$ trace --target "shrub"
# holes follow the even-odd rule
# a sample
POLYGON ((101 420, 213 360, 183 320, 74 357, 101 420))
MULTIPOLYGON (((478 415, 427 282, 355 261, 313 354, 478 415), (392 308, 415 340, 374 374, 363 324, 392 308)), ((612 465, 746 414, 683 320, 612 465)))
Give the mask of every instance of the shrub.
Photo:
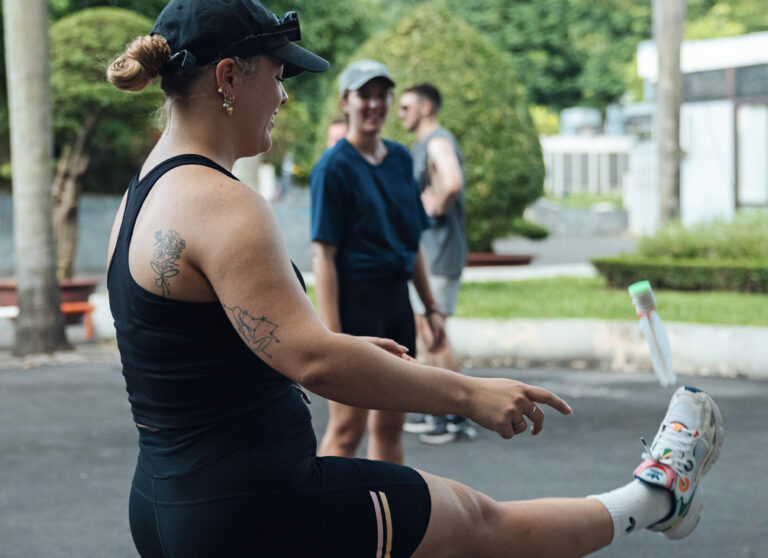
MULTIPOLYGON (((493 240, 514 232, 515 218, 520 217, 527 205, 543 194, 544 168, 540 144, 529 111, 525 92, 508 56, 497 49, 483 35, 445 9, 433 4, 425 4, 415 8, 392 28, 376 35, 361 46, 350 60, 373 58, 388 65, 397 86, 396 94, 404 88, 419 82, 431 82, 440 89, 444 102, 440 115, 441 123, 457 137, 466 157, 467 238, 472 251, 490 251, 493 240)), ((404 130, 396 114, 396 98, 383 134, 409 146, 414 137, 404 130)), ((320 130, 325 130, 332 120, 339 116, 338 94, 335 90, 327 102, 320 130)), ((324 146, 325 134, 319 133, 318 157, 324 146)))
POLYGON ((670 259, 651 259, 641 256, 624 255, 624 256, 599 258, 593 259, 592 263, 606 279, 609 286, 619 288, 625 288, 632 283, 641 280, 648 280, 655 288, 682 290, 714 290, 768 293, 768 261, 762 260, 670 259))
POLYGON ((745 211, 738 214, 729 222, 718 220, 685 227, 679 222, 672 223, 651 236, 641 239, 638 248, 640 254, 646 258, 659 258, 688 259, 695 258, 718 259, 760 259, 768 261, 768 211, 745 211))
POLYGON ((534 240, 541 240, 548 237, 549 233, 548 229, 534 222, 528 220, 522 217, 516 217, 513 222, 513 229, 515 233, 526 238, 534 240))

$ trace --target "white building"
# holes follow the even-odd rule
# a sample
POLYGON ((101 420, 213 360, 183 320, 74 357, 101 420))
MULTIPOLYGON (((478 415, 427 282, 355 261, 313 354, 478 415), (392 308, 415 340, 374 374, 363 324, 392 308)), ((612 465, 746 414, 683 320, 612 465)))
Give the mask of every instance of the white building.
MULTIPOLYGON (((683 73, 683 97, 680 138, 682 152, 680 187, 680 210, 682 222, 687 225, 719 218, 728 220, 740 209, 749 207, 768 208, 768 31, 735 37, 684 42, 681 49, 681 69, 683 73)), ((595 126, 593 113, 583 108, 563 110, 563 133, 557 136, 541 137, 546 170, 545 191, 560 196, 573 192, 622 193, 628 214, 628 228, 634 234, 652 233, 659 226, 660 216, 657 176, 657 150, 649 135, 658 70, 657 50, 654 41, 645 41, 638 46, 638 74, 644 79, 647 102, 609 108, 603 134, 595 126)))
MULTIPOLYGON (((768 208, 768 31, 734 37, 684 42, 681 51, 681 69, 683 73, 683 97, 680 138, 682 151, 680 190, 680 209, 682 222, 687 225, 717 218, 730 219, 738 209, 752 207, 768 208)), ((658 80, 658 59, 655 42, 647 41, 640 44, 638 50, 638 74, 652 87, 658 80)), ((653 217, 647 214, 645 219, 634 218, 634 223, 653 224, 653 217)), ((630 227, 637 208, 630 206, 630 227)), ((636 232, 647 232, 647 225, 636 232)), ((648 197, 659 198, 657 193, 648 197)))

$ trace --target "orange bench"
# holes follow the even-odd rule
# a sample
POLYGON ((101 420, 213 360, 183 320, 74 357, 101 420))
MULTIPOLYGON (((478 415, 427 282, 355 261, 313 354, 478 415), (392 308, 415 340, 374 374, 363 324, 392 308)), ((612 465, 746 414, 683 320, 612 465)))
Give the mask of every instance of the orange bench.
POLYGON ((83 314, 84 318, 85 339, 89 340, 93 338, 94 332, 92 315, 92 311, 96 308, 94 305, 87 302, 61 302, 61 310, 63 314, 83 314))
MULTIPOLYGON (((84 317, 85 338, 89 340, 93 338, 94 334, 94 329, 93 325, 92 312, 96 306, 87 302, 62 302, 60 307, 63 314, 67 315, 72 314, 82 314, 84 317)), ((18 317, 19 310, 17 306, 0 306, 0 318, 5 318, 13 320, 18 317)))

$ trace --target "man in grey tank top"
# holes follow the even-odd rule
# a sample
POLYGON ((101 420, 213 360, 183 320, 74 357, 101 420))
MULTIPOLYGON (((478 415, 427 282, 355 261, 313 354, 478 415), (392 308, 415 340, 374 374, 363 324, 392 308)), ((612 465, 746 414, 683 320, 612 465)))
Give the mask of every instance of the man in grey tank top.
MULTIPOLYGON (((424 83, 407 88, 402 94, 398 113, 406 130, 414 133, 417 140, 411 150, 414 166, 414 176, 421 189, 424 207, 432 222, 432 227, 422 233, 421 247, 429 273, 429 283, 437 305, 426 309, 411 288, 411 301, 416 317, 417 334, 427 347, 430 333, 425 316, 437 311, 448 317, 454 313, 459 291, 461 274, 467 258, 467 243, 465 233, 465 216, 463 154, 454 136, 439 124, 438 115, 441 104, 440 92, 432 84, 424 83)), ((476 433, 465 418, 457 416, 422 417, 413 417, 405 426, 407 432, 421 433, 420 440, 425 443, 442 444, 462 438, 474 438, 476 433)), ((432 353, 420 350, 428 364, 459 371, 460 365, 447 338, 442 350, 432 353)))

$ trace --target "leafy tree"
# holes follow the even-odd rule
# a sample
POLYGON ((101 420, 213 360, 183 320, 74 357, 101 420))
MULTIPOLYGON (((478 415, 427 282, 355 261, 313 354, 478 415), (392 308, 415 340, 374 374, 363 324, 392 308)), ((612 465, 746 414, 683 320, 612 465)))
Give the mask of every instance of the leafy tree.
POLYGON ((619 99, 626 89, 626 66, 632 63, 638 42, 650 37, 650 1, 643 0, 443 0, 444 4, 488 36, 499 48, 511 55, 514 64, 524 82, 531 102, 558 110, 574 105, 589 105, 601 108, 619 99))
POLYGON ((651 38, 651 3, 646 0, 571 0, 571 8, 573 12, 572 22, 569 27, 569 41, 579 51, 582 62, 577 84, 581 97, 581 104, 603 109, 608 105, 619 101, 628 89, 636 73, 636 53, 639 42, 651 38))
POLYGON ((737 2, 731 2, 711 0, 689 0, 688 13, 688 20, 685 33, 686 39, 702 39, 732 36, 748 33, 768 30, 768 11, 764 0, 741 0, 737 2))
POLYGON ((561 108, 578 104, 581 100, 577 80, 582 64, 582 56, 570 41, 568 30, 574 19, 569 0, 445 0, 446 6, 490 38, 498 48, 511 55, 513 63, 524 81, 530 99, 533 103, 561 108))
POLYGON ((132 171, 125 168, 126 163, 132 170, 153 140, 150 115, 161 102, 160 89, 154 86, 140 93, 129 95, 112 87, 105 79, 105 70, 109 62, 124 50, 126 43, 136 36, 148 34, 153 23, 145 17, 123 9, 102 7, 87 9, 61 19, 51 27, 51 84, 53 100, 55 144, 60 155, 54 185, 56 229, 59 241, 59 276, 71 276, 77 240, 77 201, 79 196, 81 176, 86 172, 93 153, 105 156, 109 171, 100 175, 101 191, 122 191, 132 171), (96 139, 99 149, 95 152, 96 139))
MULTIPOLYGON (((501 52, 475 29, 440 6, 425 4, 414 9, 392 29, 375 35, 354 53, 352 59, 373 58, 386 62, 399 88, 423 81, 433 82, 445 97, 440 121, 455 134, 466 156, 466 166, 468 226, 467 234, 471 250, 490 251, 493 240, 511 233, 515 217, 521 216, 525 206, 541 195, 544 173, 540 144, 529 113, 524 89, 507 55, 501 52)), ((383 134, 406 144, 414 140, 392 113, 383 134)), ((338 115, 338 95, 335 90, 326 101, 322 130, 338 115)))
POLYGON ((49 0, 51 19, 55 21, 73 13, 89 8, 103 6, 123 8, 150 18, 154 21, 156 17, 169 1, 167 0, 49 0))

